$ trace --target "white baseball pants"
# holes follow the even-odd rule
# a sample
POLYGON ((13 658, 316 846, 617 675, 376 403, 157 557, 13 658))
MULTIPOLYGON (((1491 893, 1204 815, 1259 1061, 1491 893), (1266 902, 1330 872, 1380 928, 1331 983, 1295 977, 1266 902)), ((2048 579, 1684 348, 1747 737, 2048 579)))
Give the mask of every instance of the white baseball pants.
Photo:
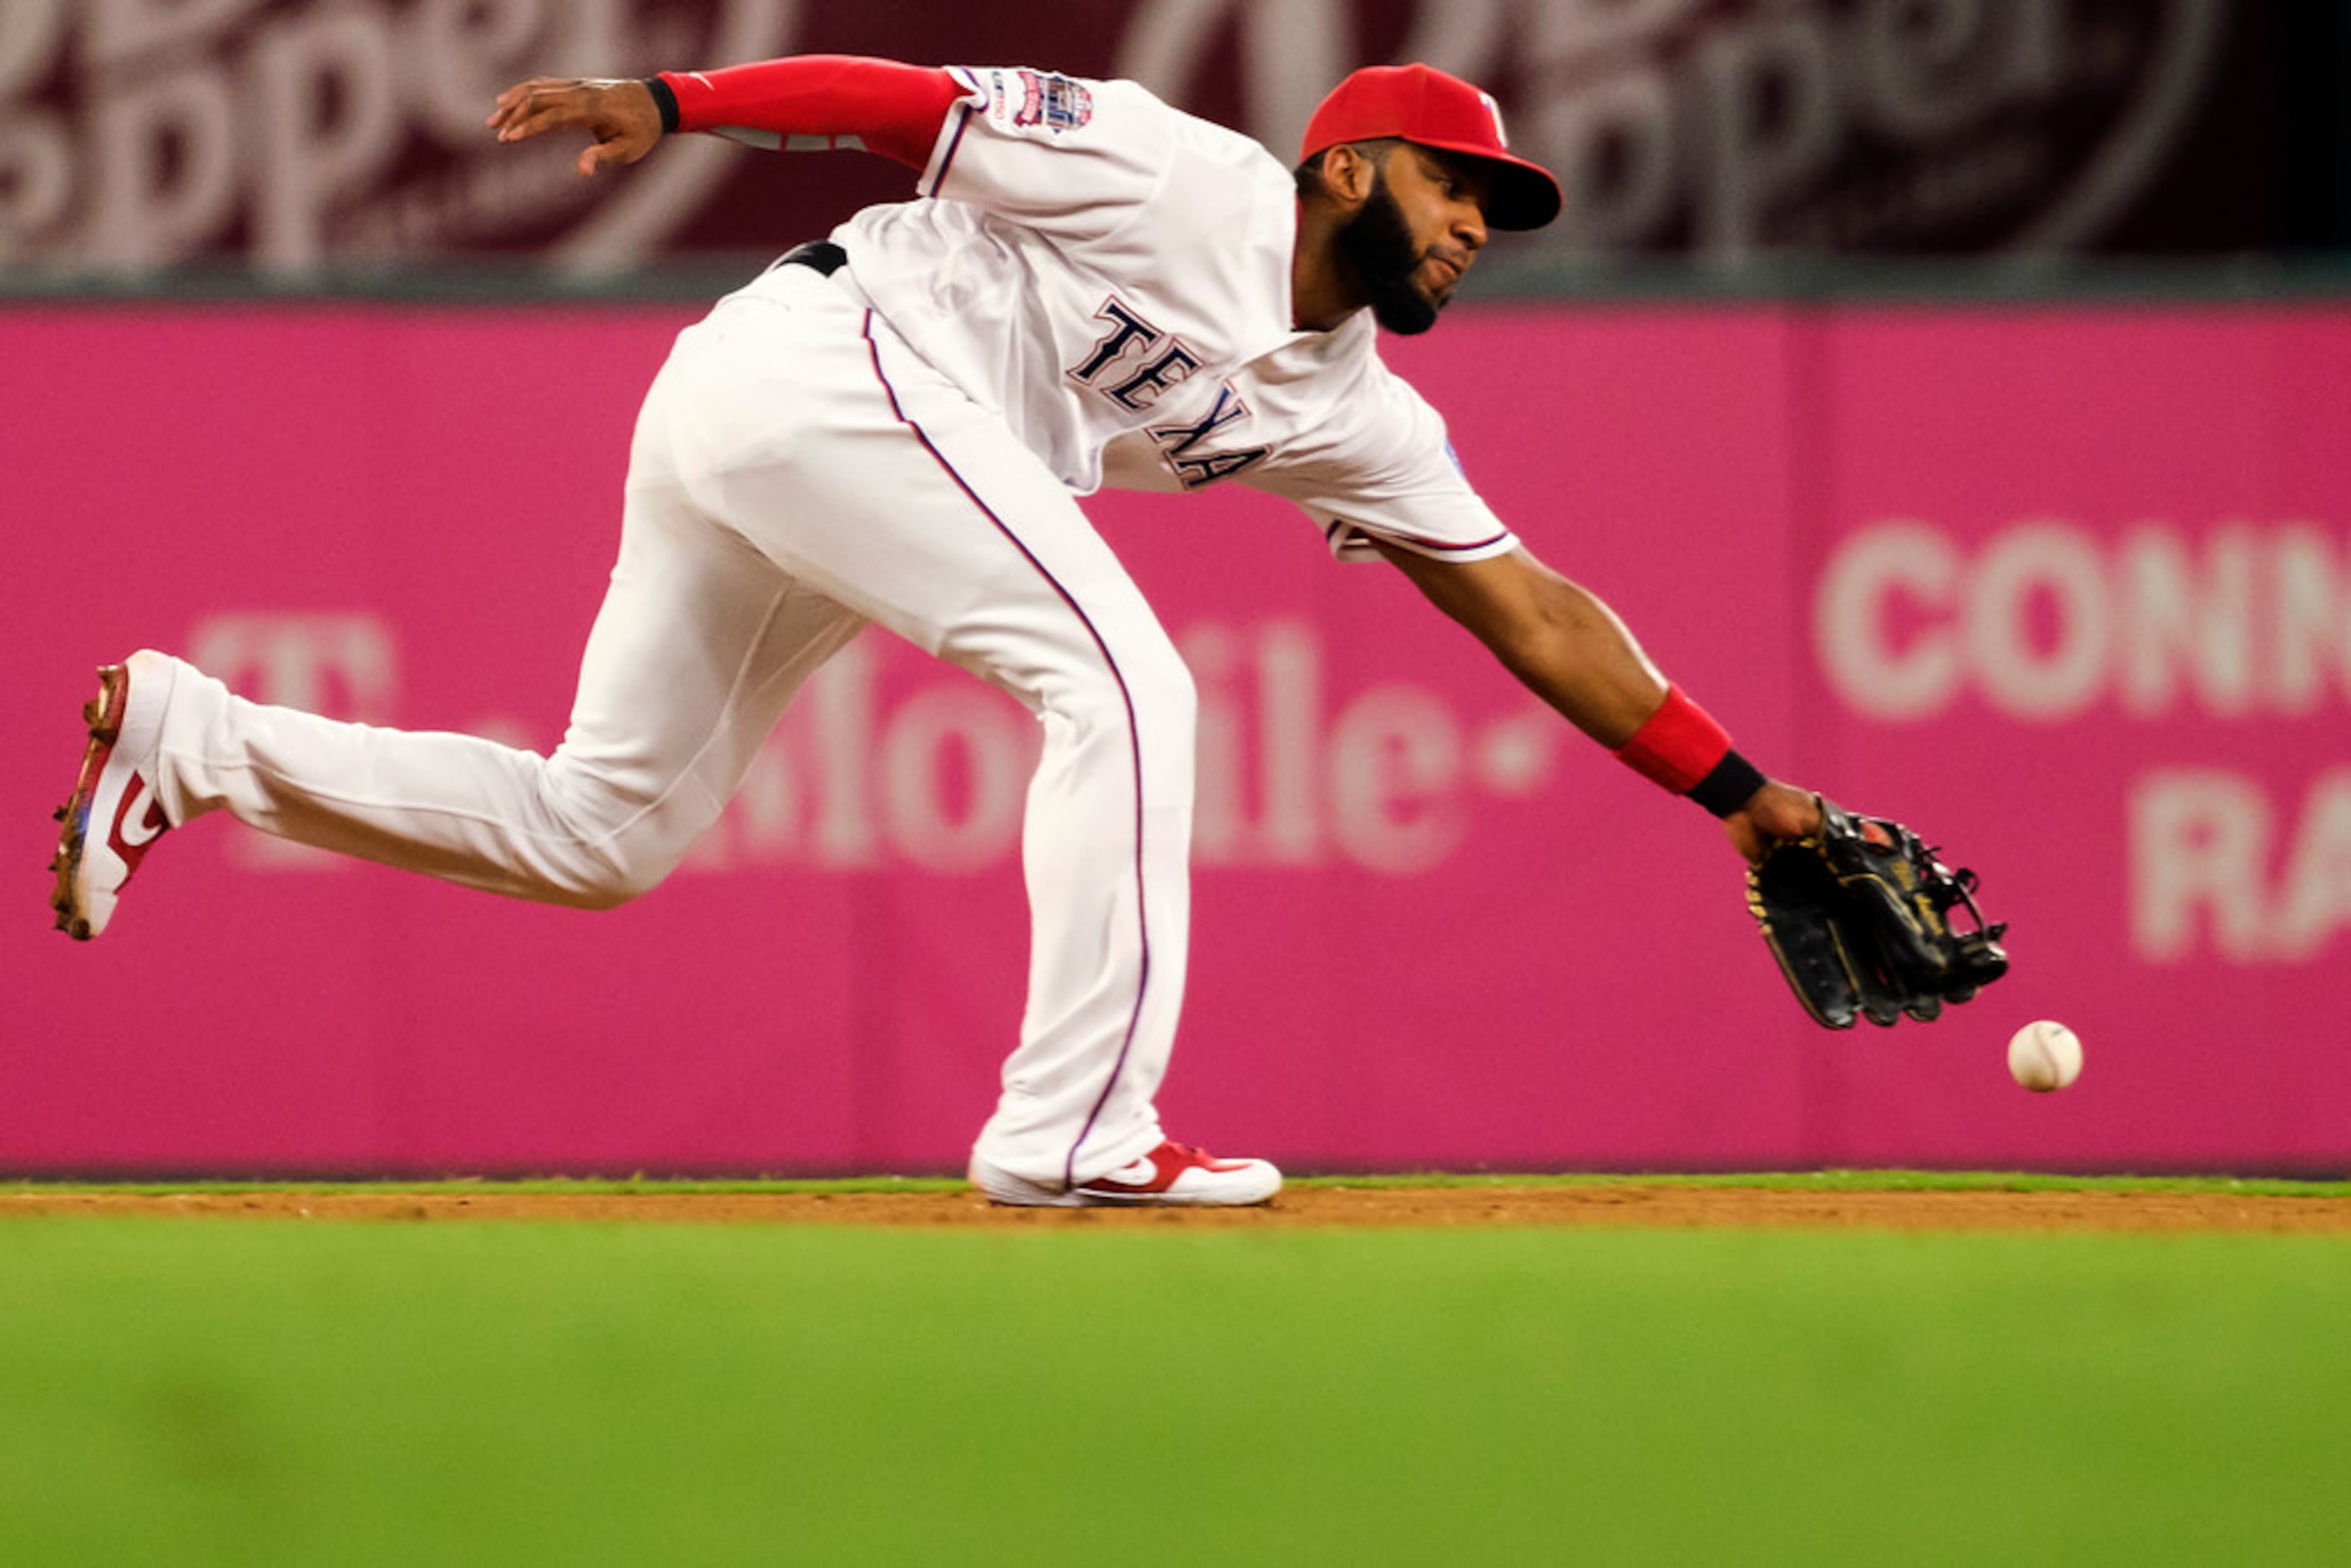
POLYGON ((513 896, 590 907, 614 905, 658 883, 717 817, 800 683, 871 621, 1011 693, 1041 722, 1042 755, 1028 795, 1022 851, 1033 940, 1022 1032, 975 1153, 1008 1174, 1051 1186, 1094 1178, 1149 1152, 1163 1137, 1152 1102, 1173 1044, 1186 971, 1195 695, 1187 671, 1139 591, 1061 484, 1005 426, 927 365, 841 283, 799 266, 780 266, 683 333, 643 402, 632 445, 619 559, 587 645, 569 731, 550 758, 468 737, 373 728, 243 701, 213 679, 183 671, 163 719, 158 790, 173 822, 216 809, 269 833, 513 896))

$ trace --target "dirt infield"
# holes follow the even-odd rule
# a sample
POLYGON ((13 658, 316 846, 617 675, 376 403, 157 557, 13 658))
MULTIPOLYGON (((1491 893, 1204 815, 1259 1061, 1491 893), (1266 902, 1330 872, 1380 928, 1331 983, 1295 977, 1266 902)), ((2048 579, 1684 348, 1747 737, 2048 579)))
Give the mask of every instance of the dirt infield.
POLYGON ((834 1223, 922 1227, 1506 1227, 1578 1226, 1863 1228, 1948 1230, 2310 1233, 2351 1233, 2351 1198, 2170 1191, 1825 1191, 1595 1183, 1527 1186, 1360 1187, 1294 1186, 1267 1207, 1226 1211, 1005 1209, 989 1206, 968 1192, 592 1192, 307 1191, 298 1188, 165 1194, 61 1190, 0 1193, 0 1218, 104 1215, 434 1222, 498 1220, 759 1224, 834 1223))

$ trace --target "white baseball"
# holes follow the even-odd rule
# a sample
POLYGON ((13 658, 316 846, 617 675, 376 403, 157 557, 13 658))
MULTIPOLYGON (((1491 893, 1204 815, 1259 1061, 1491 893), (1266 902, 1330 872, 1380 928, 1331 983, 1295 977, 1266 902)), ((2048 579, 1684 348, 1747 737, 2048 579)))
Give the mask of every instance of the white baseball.
POLYGON ((2085 1063, 2082 1044, 2074 1030, 2059 1021, 2042 1019, 2025 1025, 2012 1035, 2008 1047, 2008 1067, 2017 1083, 2038 1093, 2066 1088, 2077 1079, 2085 1063))

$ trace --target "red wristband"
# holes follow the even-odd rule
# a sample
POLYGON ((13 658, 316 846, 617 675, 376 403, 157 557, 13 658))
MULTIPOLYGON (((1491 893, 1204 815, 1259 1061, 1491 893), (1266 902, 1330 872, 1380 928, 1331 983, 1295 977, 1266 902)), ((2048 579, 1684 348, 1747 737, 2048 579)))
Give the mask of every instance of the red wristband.
POLYGON ((1730 750, 1730 739, 1726 730, 1677 686, 1669 686, 1664 704, 1614 756, 1674 794, 1687 794, 1710 773, 1730 750))

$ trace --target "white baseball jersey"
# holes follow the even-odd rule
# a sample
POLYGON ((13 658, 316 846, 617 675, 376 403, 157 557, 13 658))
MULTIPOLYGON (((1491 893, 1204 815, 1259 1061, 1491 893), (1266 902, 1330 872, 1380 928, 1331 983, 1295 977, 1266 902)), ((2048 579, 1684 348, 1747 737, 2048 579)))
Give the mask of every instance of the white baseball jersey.
POLYGON ((1331 333, 1298 331, 1291 323, 1291 267, 1298 211, 1293 176, 1252 140, 1173 110, 1133 82, 1085 80, 1026 69, 957 68, 969 95, 949 113, 918 188, 932 199, 868 209, 836 231, 857 286, 912 346, 980 403, 998 413, 1076 494, 1111 487, 1179 492, 1233 478, 1301 505, 1341 555, 1372 555, 1366 533, 1430 555, 1467 560, 1505 552, 1517 542, 1461 476, 1438 414, 1378 359, 1374 323, 1362 311, 1331 333))

